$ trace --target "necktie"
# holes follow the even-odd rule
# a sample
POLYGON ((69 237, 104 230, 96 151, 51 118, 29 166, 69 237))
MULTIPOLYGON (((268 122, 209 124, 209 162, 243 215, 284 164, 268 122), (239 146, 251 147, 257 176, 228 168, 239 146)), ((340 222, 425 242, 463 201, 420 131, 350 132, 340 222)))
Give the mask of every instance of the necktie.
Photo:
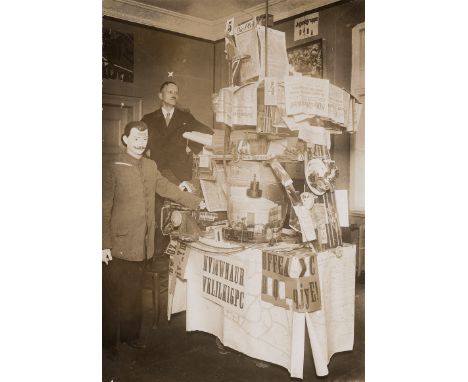
POLYGON ((170 113, 167 113, 166 118, 165 116, 166 126, 167 126, 169 125, 171 117, 170 119, 170 113))

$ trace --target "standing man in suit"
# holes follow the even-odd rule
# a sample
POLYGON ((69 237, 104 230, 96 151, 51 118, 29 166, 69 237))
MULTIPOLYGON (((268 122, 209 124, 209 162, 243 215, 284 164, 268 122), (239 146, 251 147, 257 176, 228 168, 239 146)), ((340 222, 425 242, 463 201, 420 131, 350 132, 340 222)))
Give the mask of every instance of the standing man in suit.
MULTIPOLYGON (((150 151, 150 158, 154 160, 163 176, 173 183, 178 186, 184 181, 190 181, 192 176, 193 153, 198 154, 201 150, 203 146, 197 143, 186 140, 181 134, 188 132, 195 131, 207 134, 213 134, 212 130, 207 126, 196 120, 190 112, 182 110, 176 107, 178 96, 178 88, 177 84, 171 81, 166 81, 160 86, 159 97, 161 101, 161 108, 143 117, 142 121, 144 121, 148 127, 149 133, 149 139, 148 148, 150 151)), ((167 244, 160 230, 158 228, 155 238, 155 255, 162 255, 167 244)), ((160 221, 160 213, 164 200, 163 198, 156 196, 156 220, 160 221)))

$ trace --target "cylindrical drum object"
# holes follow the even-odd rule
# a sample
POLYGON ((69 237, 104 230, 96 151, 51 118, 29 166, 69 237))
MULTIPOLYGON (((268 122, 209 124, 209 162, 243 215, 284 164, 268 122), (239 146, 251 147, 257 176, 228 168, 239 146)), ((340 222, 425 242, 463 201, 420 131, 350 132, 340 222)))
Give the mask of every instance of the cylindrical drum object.
POLYGON ((224 232, 227 239, 250 242, 268 242, 273 239, 279 240, 286 213, 288 200, 283 187, 267 163, 256 161, 242 161, 232 162, 228 168, 228 219, 230 228, 224 232))

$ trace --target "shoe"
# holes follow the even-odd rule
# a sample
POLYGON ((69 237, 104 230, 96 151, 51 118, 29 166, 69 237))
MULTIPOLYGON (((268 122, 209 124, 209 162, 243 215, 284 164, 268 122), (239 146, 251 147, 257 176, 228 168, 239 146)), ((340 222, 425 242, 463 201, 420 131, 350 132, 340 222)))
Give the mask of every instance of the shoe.
POLYGON ((268 364, 262 361, 258 360, 256 361, 255 362, 255 366, 259 368, 268 368, 269 366, 268 364))
POLYGON ((132 340, 130 341, 126 341, 125 343, 129 346, 135 349, 140 349, 138 350, 145 349, 146 349, 146 344, 140 340, 132 340))
POLYGON ((224 346, 218 338, 216 338, 216 345, 218 349, 218 353, 222 355, 225 355, 230 353, 229 349, 228 351, 224 346))

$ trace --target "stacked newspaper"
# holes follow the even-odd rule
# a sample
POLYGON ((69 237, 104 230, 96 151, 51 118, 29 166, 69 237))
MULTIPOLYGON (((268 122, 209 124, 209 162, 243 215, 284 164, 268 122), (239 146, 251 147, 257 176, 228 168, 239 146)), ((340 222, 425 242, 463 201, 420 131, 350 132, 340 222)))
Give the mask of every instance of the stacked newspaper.
POLYGON ((213 108, 217 121, 232 127, 236 125, 257 126, 257 132, 268 133, 273 131, 271 127, 279 128, 283 127, 292 130, 301 130, 303 121, 316 120, 312 124, 323 126, 332 133, 351 132, 357 131, 362 108, 361 103, 346 91, 332 84, 326 79, 303 76, 299 73, 289 74, 290 70, 286 50, 286 41, 284 32, 256 25, 255 20, 250 20, 234 28, 234 39, 237 53, 239 57, 239 71, 234 77, 236 86, 222 88, 219 93, 213 95, 213 108))

